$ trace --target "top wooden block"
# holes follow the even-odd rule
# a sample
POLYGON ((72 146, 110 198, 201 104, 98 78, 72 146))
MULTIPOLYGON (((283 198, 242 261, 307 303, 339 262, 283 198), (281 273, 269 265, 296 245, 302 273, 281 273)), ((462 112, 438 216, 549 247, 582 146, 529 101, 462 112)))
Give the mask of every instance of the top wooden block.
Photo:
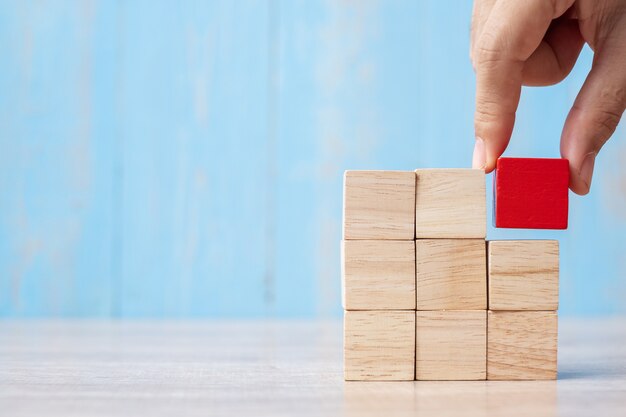
POLYGON ((486 238, 486 203, 485 176, 484 171, 471 169, 417 169, 416 174, 416 180, 415 235, 417 239, 430 238, 486 238))
POLYGON ((410 240, 414 239, 415 179, 415 173, 411 171, 346 171, 344 175, 344 201, 343 236, 345 240, 360 239, 369 239, 410 240))
POLYGON ((565 159, 533 158, 499 158, 494 177, 494 223, 496 227, 505 228, 554 229, 566 229, 568 224, 568 202, 569 162, 565 159))

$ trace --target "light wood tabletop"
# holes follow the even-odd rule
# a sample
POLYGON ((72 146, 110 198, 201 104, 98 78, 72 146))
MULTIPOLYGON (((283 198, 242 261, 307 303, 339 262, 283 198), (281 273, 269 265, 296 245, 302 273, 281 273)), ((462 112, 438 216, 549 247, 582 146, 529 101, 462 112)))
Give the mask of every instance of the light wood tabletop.
POLYGON ((408 415, 467 416, 502 415, 513 416, 626 415, 626 318, 591 319, 560 319, 559 379, 555 381, 500 382, 496 381, 460 382, 344 382, 342 376, 342 331, 340 322, 272 321, 227 322, 223 321, 170 321, 160 322, 71 320, 67 321, 0 321, 0 416, 166 416, 233 416, 242 415, 259 416, 408 415))

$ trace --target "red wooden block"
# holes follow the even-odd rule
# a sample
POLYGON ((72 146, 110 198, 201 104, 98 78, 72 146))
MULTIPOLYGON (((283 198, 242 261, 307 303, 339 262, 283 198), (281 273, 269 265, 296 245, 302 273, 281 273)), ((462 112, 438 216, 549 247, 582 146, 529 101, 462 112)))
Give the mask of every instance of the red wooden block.
POLYGON ((500 158, 497 162, 494 180, 494 222, 496 227, 505 228, 552 229, 566 229, 568 222, 568 200, 569 166, 568 159, 522 158, 500 158))

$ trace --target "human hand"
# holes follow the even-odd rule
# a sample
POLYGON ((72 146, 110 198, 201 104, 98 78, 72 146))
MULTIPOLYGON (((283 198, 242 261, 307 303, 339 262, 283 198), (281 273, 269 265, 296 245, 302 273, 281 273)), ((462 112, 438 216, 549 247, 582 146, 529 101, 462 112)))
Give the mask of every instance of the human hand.
POLYGON ((589 192, 596 155, 615 130, 626 106, 626 0, 475 0, 472 21, 470 55, 477 77, 475 124, 476 141, 473 158, 473 167, 492 171, 498 158, 507 147, 513 128, 522 85, 541 86, 556 84, 565 78, 573 67, 585 42, 589 44, 594 53, 593 65, 569 113, 562 132, 560 149, 562 157, 568 159, 570 164, 570 189, 581 196, 589 192))

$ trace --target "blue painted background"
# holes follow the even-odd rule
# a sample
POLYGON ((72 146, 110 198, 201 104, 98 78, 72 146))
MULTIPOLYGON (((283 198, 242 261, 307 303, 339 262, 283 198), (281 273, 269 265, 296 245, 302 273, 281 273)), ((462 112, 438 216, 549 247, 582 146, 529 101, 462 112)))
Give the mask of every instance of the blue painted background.
MULTIPOLYGON (((343 169, 413 169, 417 167, 461 167, 470 165, 473 140, 474 75, 468 57, 471 2, 403 1, 184 1, 1 1, 0 7, 0 316, 44 316, 161 317, 338 316, 340 312, 339 253, 343 169)), ((623 125, 599 156, 591 194, 583 198, 571 195, 570 228, 565 232, 488 230, 489 238, 559 238, 562 244, 561 315, 626 313, 626 143, 623 125)), ((555 88, 525 89, 509 155, 556 157, 562 123, 592 61, 587 48, 569 79, 555 88)))

